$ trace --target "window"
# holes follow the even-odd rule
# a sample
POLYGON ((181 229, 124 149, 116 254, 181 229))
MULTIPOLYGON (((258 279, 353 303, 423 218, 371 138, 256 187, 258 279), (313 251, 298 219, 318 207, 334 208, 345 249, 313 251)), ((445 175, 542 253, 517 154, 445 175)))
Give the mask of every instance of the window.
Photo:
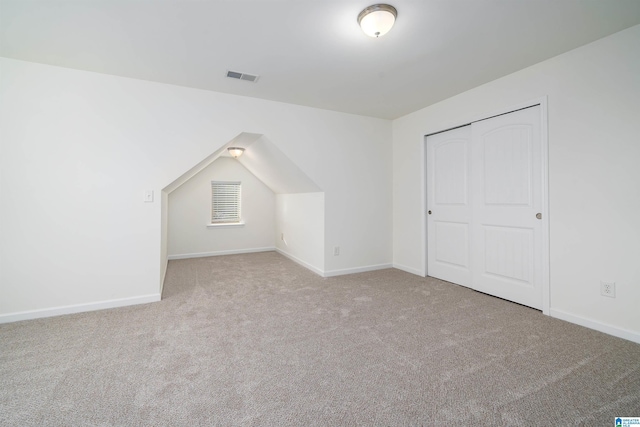
POLYGON ((241 221, 241 182, 232 182, 212 181, 212 207, 211 224, 238 223, 241 221))

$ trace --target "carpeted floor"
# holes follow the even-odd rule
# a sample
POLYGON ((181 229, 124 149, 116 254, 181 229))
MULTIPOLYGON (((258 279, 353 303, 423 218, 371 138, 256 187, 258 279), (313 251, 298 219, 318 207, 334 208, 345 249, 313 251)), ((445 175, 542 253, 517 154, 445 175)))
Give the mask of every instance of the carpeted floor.
POLYGON ((640 416, 640 345, 541 315, 536 311, 435 279, 425 279, 394 269, 323 279, 273 252, 170 262, 162 302, 153 304, 0 325, 0 426, 297 426, 404 425, 535 426, 570 425, 613 426, 615 416, 640 416))

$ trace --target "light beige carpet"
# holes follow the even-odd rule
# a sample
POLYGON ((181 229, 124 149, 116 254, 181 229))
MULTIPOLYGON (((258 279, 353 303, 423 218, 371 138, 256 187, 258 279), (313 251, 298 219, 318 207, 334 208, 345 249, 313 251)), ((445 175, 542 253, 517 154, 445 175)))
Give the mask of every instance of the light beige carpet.
POLYGON ((553 426, 560 425, 613 426, 615 416, 640 416, 640 345, 547 317, 539 312, 442 281, 421 278, 394 269, 323 279, 273 252, 170 262, 161 303, 0 325, 0 426, 324 426, 383 425, 553 426))

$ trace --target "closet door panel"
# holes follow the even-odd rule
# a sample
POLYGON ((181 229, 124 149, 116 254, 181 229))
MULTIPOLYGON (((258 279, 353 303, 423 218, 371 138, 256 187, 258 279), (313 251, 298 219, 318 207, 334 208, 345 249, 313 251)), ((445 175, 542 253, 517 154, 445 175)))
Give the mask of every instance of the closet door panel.
POLYGON ((471 223, 473 247, 471 252, 472 264, 472 285, 474 289, 535 308, 542 309, 542 222, 537 216, 542 207, 542 165, 540 129, 540 107, 533 107, 474 123, 472 127, 472 196, 473 215, 471 223))
POLYGON ((470 150, 471 126, 465 127, 427 137, 427 238, 427 267, 428 275, 466 286, 471 286, 470 257, 471 244, 470 239, 471 234, 470 225, 471 216, 470 195, 470 150))

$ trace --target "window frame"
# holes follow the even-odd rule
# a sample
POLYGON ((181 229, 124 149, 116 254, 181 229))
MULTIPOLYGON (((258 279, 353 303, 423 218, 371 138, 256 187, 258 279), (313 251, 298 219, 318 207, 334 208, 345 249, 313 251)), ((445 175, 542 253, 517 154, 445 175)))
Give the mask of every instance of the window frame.
POLYGON ((242 185, 241 181, 211 181, 211 199, 210 224, 215 226, 234 225, 243 224, 242 219, 241 200, 242 202, 242 185))

